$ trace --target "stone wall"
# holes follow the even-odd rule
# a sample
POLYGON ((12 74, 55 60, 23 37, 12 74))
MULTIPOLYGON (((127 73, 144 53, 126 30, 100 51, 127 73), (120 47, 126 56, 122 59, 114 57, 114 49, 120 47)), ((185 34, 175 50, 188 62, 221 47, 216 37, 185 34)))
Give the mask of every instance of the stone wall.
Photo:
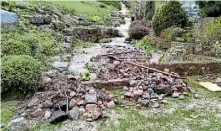
POLYGON ((221 71, 221 61, 207 61, 195 62, 189 61, 185 61, 183 62, 170 62, 172 63, 167 62, 163 63, 159 63, 158 65, 147 65, 150 67, 156 68, 162 70, 164 70, 166 68, 173 72, 175 72, 181 75, 181 76, 186 75, 190 75, 188 76, 195 75, 199 75, 212 73, 216 73, 221 71))

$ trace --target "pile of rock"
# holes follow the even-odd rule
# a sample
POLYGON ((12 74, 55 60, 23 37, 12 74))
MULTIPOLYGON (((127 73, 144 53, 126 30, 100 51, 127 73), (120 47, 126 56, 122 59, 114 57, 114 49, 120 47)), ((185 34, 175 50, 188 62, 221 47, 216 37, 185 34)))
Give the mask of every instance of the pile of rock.
POLYGON ((47 83, 46 82, 48 88, 45 88, 46 91, 42 92, 38 92, 32 97, 27 99, 27 100, 20 103, 17 112, 17 116, 24 117, 28 119, 34 119, 41 120, 43 119, 50 120, 50 123, 56 123, 64 120, 68 118, 75 120, 81 117, 85 118, 88 121, 92 121, 102 117, 102 111, 106 108, 113 108, 116 101, 110 93, 110 92, 104 89, 94 89, 93 87, 85 86, 81 85, 81 83, 73 77, 59 74, 58 76, 54 76, 54 78, 48 78, 47 83))

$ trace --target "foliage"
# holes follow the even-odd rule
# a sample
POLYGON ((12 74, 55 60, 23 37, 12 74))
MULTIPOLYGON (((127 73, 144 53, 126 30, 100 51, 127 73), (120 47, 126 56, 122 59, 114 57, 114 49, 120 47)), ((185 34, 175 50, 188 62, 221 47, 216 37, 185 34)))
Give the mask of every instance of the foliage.
POLYGON ((102 38, 104 39, 101 39, 97 42, 100 43, 109 43, 111 40, 107 38, 102 38))
POLYGON ((176 37, 182 37, 185 32, 182 28, 176 27, 170 27, 162 31, 160 35, 162 39, 163 37, 165 40, 170 42, 175 40, 176 37))
POLYGON ((153 27, 156 34, 157 35, 158 35, 165 29, 174 26, 180 27, 184 27, 187 23, 187 19, 188 20, 185 12, 181 6, 181 4, 177 1, 170 1, 168 2, 162 6, 162 8, 154 15, 153 20, 153 27))
POLYGON ((92 78, 91 77, 89 70, 88 70, 86 71, 85 71, 82 75, 80 79, 84 81, 88 81, 92 78))
POLYGON ((141 20, 142 21, 133 21, 131 24, 131 26, 129 30, 129 34, 130 38, 137 39, 141 39, 145 36, 149 34, 150 26, 151 25, 150 22, 141 20))
POLYGON ((221 1, 197 1, 197 5, 198 4, 200 9, 202 10, 203 16, 208 17, 216 17, 221 16, 221 1))
POLYGON ((207 25, 206 24, 205 31, 205 32, 210 40, 216 40, 221 41, 221 17, 220 17, 215 20, 211 22, 207 25))
POLYGON ((152 20, 152 18, 155 12, 155 1, 146 1, 145 14, 145 18, 148 20, 152 20))
POLYGON ((40 62, 30 56, 26 55, 9 55, 11 56, 6 56, 2 58, 2 71, 1 75, 2 85, 1 83, 2 88, 2 92, 7 91, 18 91, 25 94, 26 93, 29 91, 37 90, 36 89, 38 84, 41 79, 42 70, 42 66, 40 62))
POLYGON ((15 101, 8 101, 6 102, 1 102, 1 122, 5 124, 6 124, 6 126, 4 129, 3 127, 3 131, 7 129, 5 128, 7 128, 7 124, 11 121, 14 115, 14 111, 16 107, 17 102, 15 101))
POLYGON ((149 41, 149 40, 148 36, 143 37, 139 42, 138 45, 146 51, 148 53, 152 53, 150 52, 156 50, 151 44, 149 41))

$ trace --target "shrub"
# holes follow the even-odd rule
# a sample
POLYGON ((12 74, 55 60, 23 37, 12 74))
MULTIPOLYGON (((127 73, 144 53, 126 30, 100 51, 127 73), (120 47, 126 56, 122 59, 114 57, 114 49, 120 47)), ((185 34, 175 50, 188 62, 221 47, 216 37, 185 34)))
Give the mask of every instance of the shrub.
POLYGON ((183 36, 185 32, 182 28, 176 27, 172 27, 168 28, 162 31, 160 35, 162 39, 163 37, 165 40, 170 42, 175 40, 176 37, 182 37, 183 36))
POLYGON ((198 4, 200 9, 202 10, 203 16, 210 17, 216 17, 221 16, 221 1, 197 1, 197 5, 198 4))
POLYGON ((150 37, 146 36, 144 37, 139 41, 138 45, 146 51, 148 53, 152 53, 150 52, 155 50, 153 46, 151 44, 149 40, 149 38, 150 37))
POLYGON ((215 20, 209 23, 205 28, 205 32, 209 39, 210 40, 215 40, 220 41, 221 39, 221 17, 220 17, 215 20))
POLYGON ((177 1, 170 1, 163 5, 162 8, 154 15, 153 20, 153 27, 156 34, 157 35, 161 34, 160 33, 160 32, 169 27, 175 26, 180 27, 184 27, 187 23, 187 17, 185 12, 182 7, 181 9, 181 4, 177 1))
POLYGON ((145 36, 149 34, 149 27, 151 26, 150 22, 146 21, 135 21, 131 23, 131 26, 129 30, 129 34, 130 38, 137 39, 141 39, 145 36))
POLYGON ((33 91, 37 89, 39 81, 41 80, 42 68, 41 63, 35 59, 30 56, 26 55, 9 55, 11 56, 6 56, 2 58, 2 75, 1 73, 2 82, 1 87, 2 85, 2 92, 9 91, 18 91, 22 93, 26 93, 29 91, 33 91))

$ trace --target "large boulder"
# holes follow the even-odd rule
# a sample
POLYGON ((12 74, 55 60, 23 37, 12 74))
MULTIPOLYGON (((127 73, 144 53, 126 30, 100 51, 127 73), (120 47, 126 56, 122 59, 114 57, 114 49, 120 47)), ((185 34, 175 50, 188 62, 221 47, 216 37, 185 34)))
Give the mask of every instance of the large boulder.
POLYGON ((1 16, 1 20, 0 18, 1 22, 1 28, 3 29, 7 29, 7 30, 11 29, 15 29, 17 26, 19 21, 18 18, 17 14, 3 10, 0 10, 1 16))

